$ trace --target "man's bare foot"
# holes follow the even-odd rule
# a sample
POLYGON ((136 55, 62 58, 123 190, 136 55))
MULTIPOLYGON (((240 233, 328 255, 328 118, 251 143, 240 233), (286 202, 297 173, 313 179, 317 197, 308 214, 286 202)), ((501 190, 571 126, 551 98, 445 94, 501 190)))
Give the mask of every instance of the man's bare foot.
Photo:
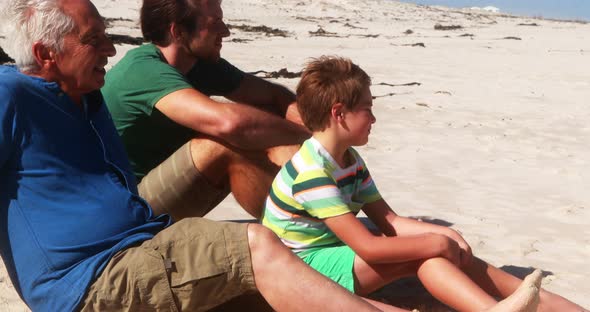
POLYGON ((535 312, 539 303, 539 296, 540 286, 542 278, 542 271, 538 269, 526 277, 519 287, 515 290, 513 294, 506 298, 490 309, 486 310, 486 312, 535 312))

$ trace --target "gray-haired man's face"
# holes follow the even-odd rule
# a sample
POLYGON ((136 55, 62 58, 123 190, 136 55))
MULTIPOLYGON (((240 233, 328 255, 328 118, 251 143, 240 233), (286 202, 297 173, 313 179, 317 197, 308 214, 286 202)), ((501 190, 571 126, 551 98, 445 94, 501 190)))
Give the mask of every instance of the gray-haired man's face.
POLYGON ((94 5, 87 0, 66 0, 62 2, 64 12, 72 17, 76 25, 76 29, 72 32, 64 36, 64 40, 63 51, 55 56, 55 60, 57 72, 57 79, 64 91, 69 94, 82 94, 98 89, 104 85, 105 67, 108 61, 108 57, 114 56, 116 51, 110 39, 106 36, 104 23, 94 5))

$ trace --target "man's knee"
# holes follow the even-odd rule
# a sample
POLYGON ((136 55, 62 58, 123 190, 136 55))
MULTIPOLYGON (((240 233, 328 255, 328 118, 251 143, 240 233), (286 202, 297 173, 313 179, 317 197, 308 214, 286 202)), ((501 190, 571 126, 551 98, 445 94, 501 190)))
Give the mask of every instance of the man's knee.
POLYGON ((189 143, 191 158, 196 169, 213 185, 218 187, 225 184, 227 181, 228 169, 231 159, 232 151, 222 144, 211 139, 205 138, 194 138, 189 143))
POLYGON ((230 151, 227 146, 217 141, 213 138, 207 137, 198 137, 190 140, 189 144, 193 158, 214 158, 223 157, 227 155, 230 151))
POLYGON ((265 227, 259 224, 249 224, 247 232, 248 236, 248 241, 252 255, 253 255, 257 252, 266 250, 286 248, 280 241, 276 235, 272 231, 265 227))
POLYGON ((268 149, 268 157, 272 163, 280 167, 284 166, 284 164, 290 160, 300 148, 300 145, 286 145, 282 146, 279 146, 268 149))

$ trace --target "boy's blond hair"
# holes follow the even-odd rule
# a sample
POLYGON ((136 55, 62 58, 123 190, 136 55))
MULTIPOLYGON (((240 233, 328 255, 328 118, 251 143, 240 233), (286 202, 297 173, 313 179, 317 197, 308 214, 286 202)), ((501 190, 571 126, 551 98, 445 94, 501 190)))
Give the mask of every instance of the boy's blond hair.
POLYGON ((365 88, 370 86, 371 80, 369 76, 357 65, 353 63, 350 59, 336 56, 320 56, 322 57, 312 59, 306 66, 303 71, 302 77, 297 87, 296 93, 298 110, 305 125, 312 131, 324 131, 328 125, 332 107, 336 103, 342 103, 348 110, 352 110, 359 102, 361 95, 365 88))

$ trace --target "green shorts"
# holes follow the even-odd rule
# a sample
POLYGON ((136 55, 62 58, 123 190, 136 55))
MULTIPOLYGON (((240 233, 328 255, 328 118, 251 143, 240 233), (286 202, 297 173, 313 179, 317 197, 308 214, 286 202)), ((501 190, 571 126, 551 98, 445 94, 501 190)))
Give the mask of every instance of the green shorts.
POLYGON ((353 293, 355 292, 355 286, 353 269, 354 265, 355 253, 348 245, 323 248, 319 248, 308 250, 298 253, 298 256, 306 263, 325 276, 331 279, 348 290, 353 293))

